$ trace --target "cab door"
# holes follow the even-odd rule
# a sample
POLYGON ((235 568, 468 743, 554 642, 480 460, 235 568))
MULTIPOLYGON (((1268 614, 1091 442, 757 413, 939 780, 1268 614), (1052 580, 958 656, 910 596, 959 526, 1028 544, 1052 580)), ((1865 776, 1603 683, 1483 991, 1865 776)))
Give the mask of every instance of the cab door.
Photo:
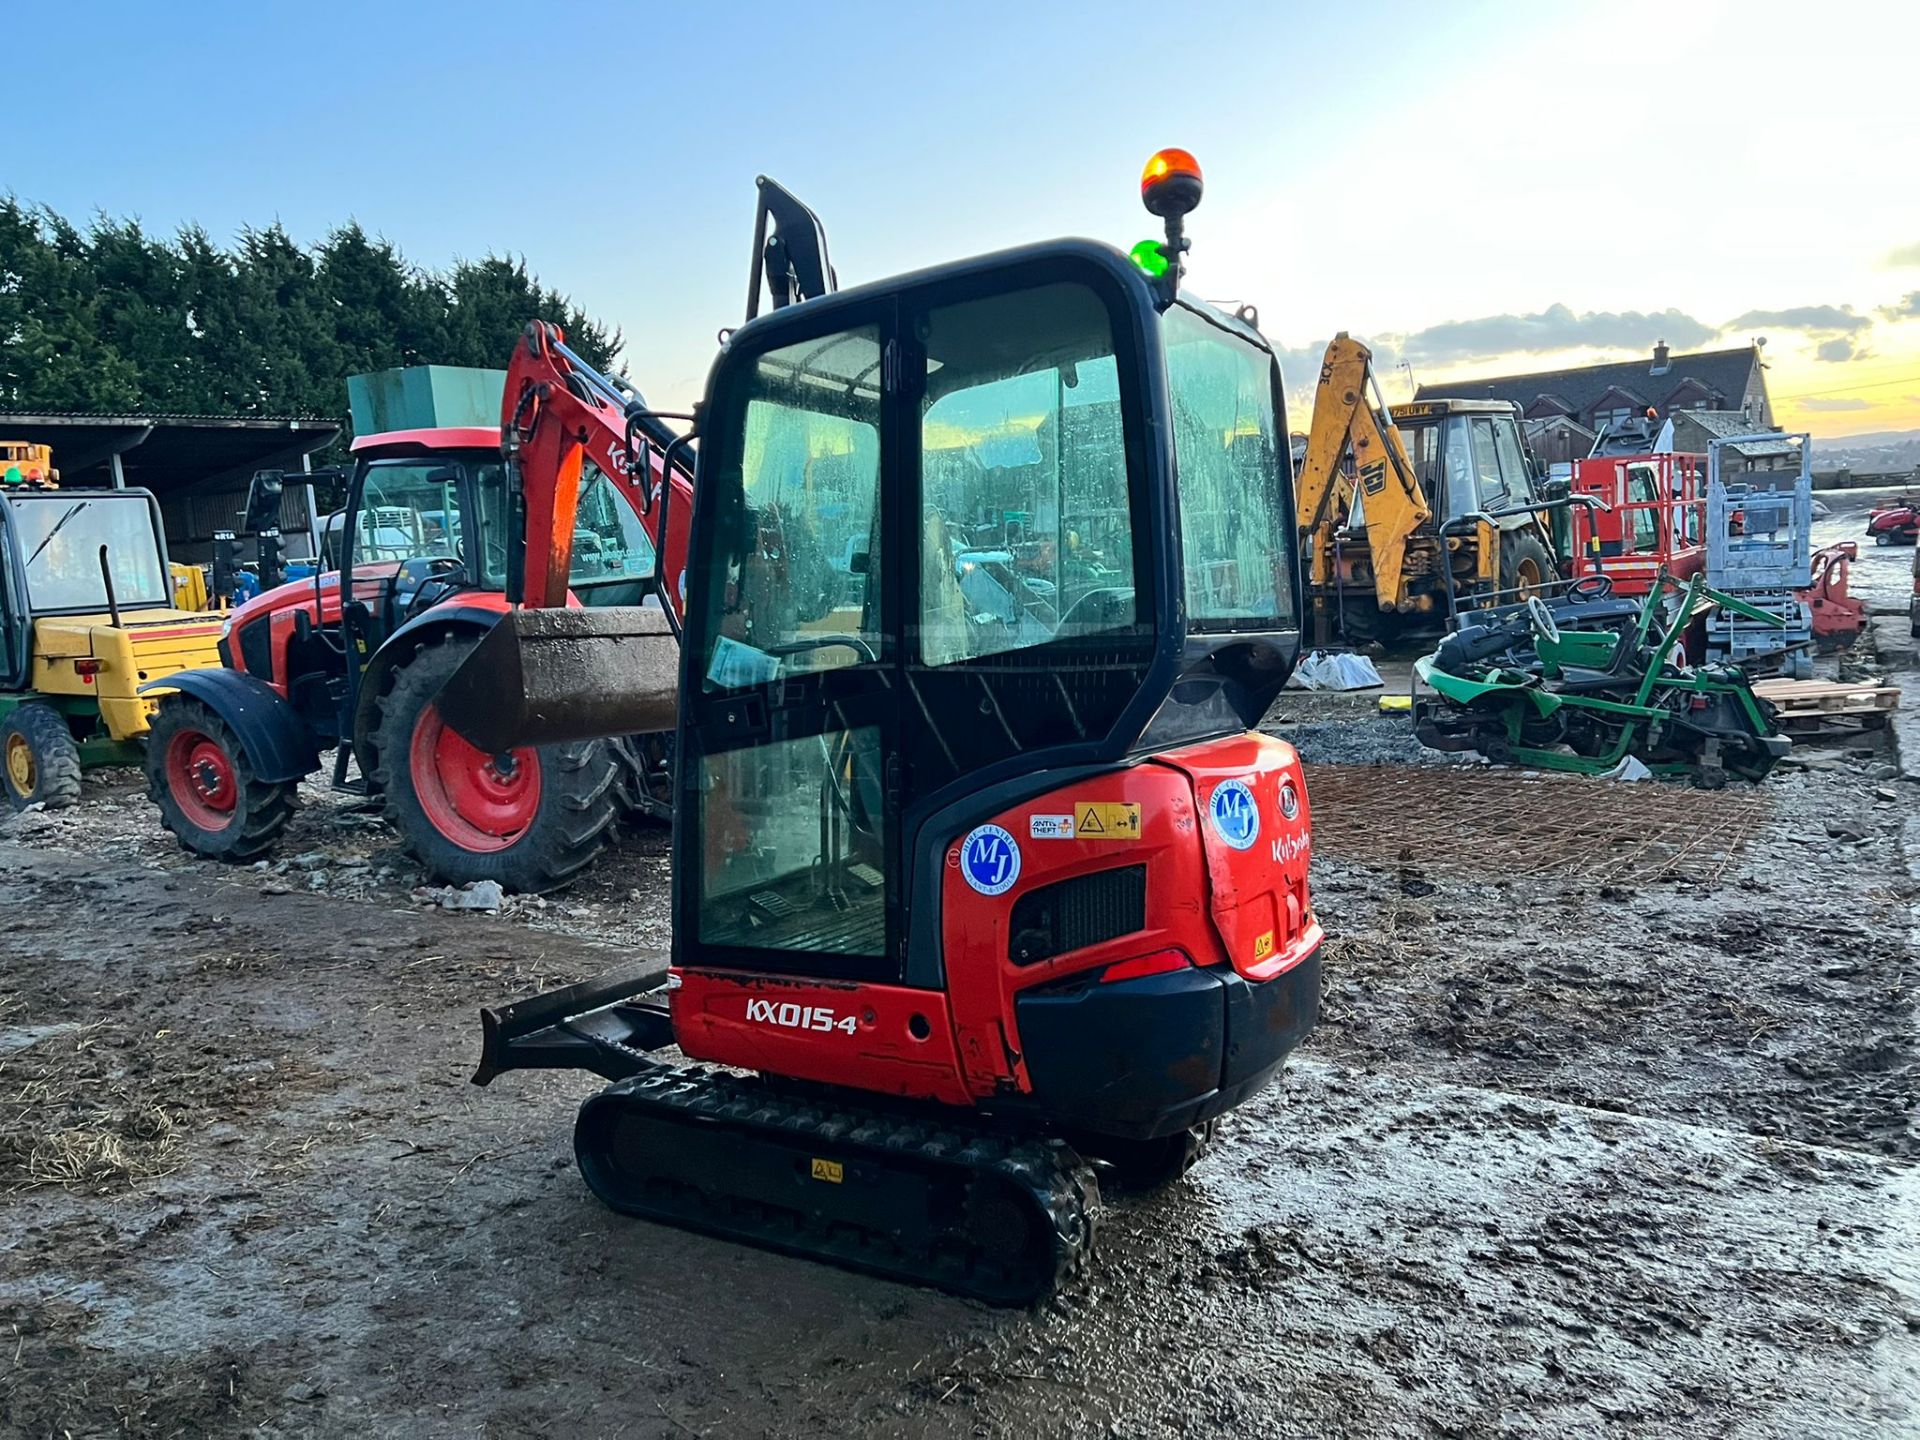
POLYGON ((676 887, 675 951, 690 963, 828 978, 884 979, 898 972, 898 615, 892 494, 881 485, 887 450, 896 442, 893 306, 885 301, 838 312, 832 322, 736 360, 716 387, 711 431, 698 456, 696 559, 690 566, 677 785, 676 869, 695 883, 676 887))

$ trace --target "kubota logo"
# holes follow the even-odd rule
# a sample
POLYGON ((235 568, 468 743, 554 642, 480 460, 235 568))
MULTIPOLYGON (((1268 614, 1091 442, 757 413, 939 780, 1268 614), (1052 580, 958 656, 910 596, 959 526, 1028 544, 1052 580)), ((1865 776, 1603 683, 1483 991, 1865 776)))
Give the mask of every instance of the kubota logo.
POLYGON ((786 1028, 824 1032, 839 1030, 852 1035, 858 1025, 854 1016, 837 1017, 835 1011, 828 1007, 805 1006, 790 1002, 776 1003, 761 999, 754 999, 747 1002, 746 1017, 749 1022, 768 1024, 786 1028))
POLYGON ((1293 834, 1281 836, 1274 839, 1271 846, 1271 856, 1274 863, 1281 864, 1289 862, 1308 852, 1310 845, 1310 838, 1305 832, 1298 832, 1293 834))

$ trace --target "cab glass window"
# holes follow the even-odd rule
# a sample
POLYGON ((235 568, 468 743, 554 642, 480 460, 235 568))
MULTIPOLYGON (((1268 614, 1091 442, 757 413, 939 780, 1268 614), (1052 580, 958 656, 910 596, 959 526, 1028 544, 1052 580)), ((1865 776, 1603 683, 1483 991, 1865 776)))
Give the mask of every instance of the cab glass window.
POLYGON ((1441 451, 1440 440, 1444 421, 1427 421, 1420 423, 1401 422, 1396 424, 1420 490, 1430 505, 1440 492, 1439 477, 1441 451))
POLYGON ((1490 418, 1476 417, 1471 420, 1472 463, 1474 480, 1474 491, 1482 509, 1495 505, 1502 497, 1505 489, 1501 476, 1498 450, 1495 440, 1495 426, 1490 418))
POLYGON ((1111 321, 1098 295, 1080 284, 1055 284, 932 310, 921 321, 928 373, 920 407, 921 484, 919 650, 924 664, 939 666, 1130 626, 1137 620, 1128 472, 1111 321))
POLYGON ((879 607, 879 412, 881 349, 876 328, 864 327, 770 351, 757 361, 735 424, 739 425, 730 472, 718 477, 717 518, 705 546, 704 583, 715 588, 708 611, 717 616, 702 667, 708 691, 752 687, 801 673, 877 661, 882 647, 879 607))
POLYGON ((1630 505, 1637 507, 1629 511, 1632 549, 1644 554, 1658 549, 1659 521, 1655 506, 1658 498, 1653 476, 1649 467, 1637 466, 1629 468, 1627 494, 1630 505))
POLYGON ((364 477, 354 547, 355 563, 385 563, 434 558, 462 559, 461 467, 452 463, 380 463, 369 466, 364 477))
POLYGON ((1533 495, 1532 477, 1515 428, 1511 423, 1493 424, 1505 503, 1523 503, 1533 495))
POLYGON ((37 611, 106 611, 107 597, 100 553, 105 546, 113 573, 116 603, 125 608, 172 604, 171 581, 163 566, 149 505, 142 496, 90 497, 58 492, 13 501, 12 509, 31 607, 37 611))
POLYGON ((878 729, 863 727, 750 746, 700 758, 699 815, 701 840, 699 936, 704 944, 871 957, 885 954, 887 827, 882 786, 882 746, 878 729))
MULTIPOLYGON (((590 458, 584 461, 573 533, 569 587, 584 606, 639 604, 655 566, 655 552, 644 522, 616 484, 590 458)), ((507 524, 504 470, 498 465, 482 465, 477 468, 482 531, 485 536, 485 582, 488 588, 504 590, 507 524)))
POLYGON ((1204 629, 1208 622, 1290 621, 1292 616, 1291 544, 1294 526, 1284 468, 1290 462, 1277 443, 1280 430, 1275 411, 1272 356, 1226 329, 1178 304, 1164 315, 1177 462, 1177 487, 1189 623, 1204 629))

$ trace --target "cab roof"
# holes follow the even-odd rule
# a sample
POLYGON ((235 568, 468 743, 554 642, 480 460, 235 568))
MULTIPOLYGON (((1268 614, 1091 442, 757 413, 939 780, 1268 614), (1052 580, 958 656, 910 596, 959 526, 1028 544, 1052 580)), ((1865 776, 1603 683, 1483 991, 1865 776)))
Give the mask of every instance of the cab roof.
POLYGON ((490 426, 428 428, 383 432, 356 437, 349 447, 354 454, 374 458, 409 456, 478 449, 498 451, 501 441, 499 428, 490 426))
POLYGON ((1517 408, 1512 402, 1499 400, 1452 398, 1438 398, 1389 405, 1389 412, 1395 420, 1418 419, 1451 414, 1516 414, 1517 408))

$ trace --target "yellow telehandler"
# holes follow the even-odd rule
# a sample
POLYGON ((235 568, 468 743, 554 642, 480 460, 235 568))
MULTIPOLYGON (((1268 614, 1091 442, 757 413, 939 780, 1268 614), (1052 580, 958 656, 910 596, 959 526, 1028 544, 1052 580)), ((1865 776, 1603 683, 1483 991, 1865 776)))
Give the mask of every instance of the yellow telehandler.
POLYGON ((217 665, 223 615, 176 608, 175 576, 168 560, 158 503, 141 489, 61 489, 49 464, 33 469, 10 462, 0 474, 0 768, 7 798, 15 808, 68 805, 78 797, 83 765, 137 764, 157 695, 140 695, 140 686, 187 668, 217 665))

